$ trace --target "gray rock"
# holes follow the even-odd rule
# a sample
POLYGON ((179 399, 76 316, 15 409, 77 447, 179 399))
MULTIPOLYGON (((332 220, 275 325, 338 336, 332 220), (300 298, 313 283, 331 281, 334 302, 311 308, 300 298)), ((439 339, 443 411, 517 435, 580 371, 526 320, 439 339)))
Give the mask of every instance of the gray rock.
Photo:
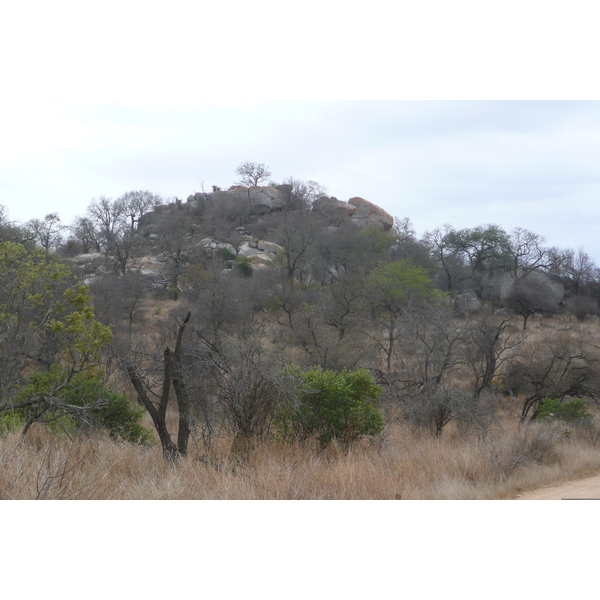
POLYGON ((243 242, 238 249, 238 256, 244 257, 248 257, 257 254, 263 253, 263 251, 256 247, 252 247, 251 242, 243 242))
POLYGON ((74 257, 69 260, 75 264, 79 265, 83 265, 88 264, 95 261, 101 261, 105 256, 101 253, 88 253, 86 254, 81 254, 74 257))
POLYGON ((322 196, 314 201, 311 209, 325 215, 344 215, 351 216, 356 213, 356 207, 353 205, 339 200, 335 198, 324 196, 322 196))
POLYGON ((506 273, 502 275, 499 281, 500 300, 503 304, 515 298, 517 292, 522 296, 525 301, 538 304, 540 311, 556 311, 564 299, 565 291, 562 282, 558 277, 536 270, 525 273, 519 269, 516 275, 511 272, 506 273))
POLYGON ((247 207, 250 213, 258 215, 266 214, 274 210, 283 208, 285 204, 285 197, 283 192, 275 187, 270 186, 264 187, 259 186, 247 187, 239 187, 225 191, 218 191, 210 194, 209 198, 214 203, 228 203, 237 204, 241 207, 247 207))
POLYGON ((202 249, 205 256, 209 258, 214 257, 219 251, 223 249, 231 252, 234 256, 238 254, 234 246, 228 243, 220 242, 211 238, 205 238, 196 244, 196 247, 202 249))
POLYGON ((262 240, 259 240, 257 247, 261 251, 275 254, 276 253, 284 250, 283 247, 275 243, 262 240))
POLYGON ((269 266, 269 262, 270 264, 275 258, 275 254, 270 252, 262 252, 249 256, 250 261, 253 266, 258 265, 265 267, 269 266))
POLYGON ((456 309, 464 313, 470 314, 474 314, 480 311, 482 307, 481 303, 473 290, 469 290, 464 293, 456 296, 454 303, 456 309))

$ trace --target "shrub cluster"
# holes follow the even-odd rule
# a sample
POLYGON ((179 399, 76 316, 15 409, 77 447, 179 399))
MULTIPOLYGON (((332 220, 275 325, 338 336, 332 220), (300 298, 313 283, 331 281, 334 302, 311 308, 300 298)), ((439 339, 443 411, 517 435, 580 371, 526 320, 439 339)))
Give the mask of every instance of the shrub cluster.
POLYGON ((153 433, 140 425, 144 413, 143 409, 132 405, 126 396, 105 388, 101 379, 97 374, 81 373, 71 376, 61 367, 54 365, 49 371, 32 373, 27 384, 14 399, 13 405, 22 407, 7 410, 0 414, 0 431, 10 431, 24 426, 29 421, 33 419, 47 424, 54 429, 70 430, 103 429, 108 431, 112 437, 119 438, 136 444, 150 445, 154 443, 153 433))
POLYGON ((566 398, 562 400, 549 398, 545 398, 542 402, 534 420, 540 421, 553 422, 560 421, 572 426, 587 426, 591 424, 593 418, 592 414, 588 412, 588 403, 585 399, 577 398, 566 398))
POLYGON ((334 439, 346 446, 365 436, 377 435, 383 428, 383 418, 375 406, 381 390, 376 384, 371 374, 365 369, 337 372, 316 367, 305 372, 293 366, 289 371, 296 383, 296 391, 290 400, 282 405, 275 418, 274 423, 278 436, 283 439, 299 439, 304 440, 313 437, 319 441, 322 447, 329 445, 334 439))

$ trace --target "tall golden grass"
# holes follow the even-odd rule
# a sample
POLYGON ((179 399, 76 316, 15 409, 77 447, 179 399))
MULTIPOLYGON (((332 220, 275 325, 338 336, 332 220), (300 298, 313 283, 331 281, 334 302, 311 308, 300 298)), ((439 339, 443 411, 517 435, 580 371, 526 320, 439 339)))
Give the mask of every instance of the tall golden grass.
POLYGON ((174 464, 165 463, 159 446, 147 448, 113 440, 101 434, 76 438, 58 437, 42 427, 33 427, 24 438, 18 433, 12 433, 0 439, 0 499, 213 499, 283 499, 501 499, 515 497, 518 493, 600 470, 600 433, 597 429, 572 431, 570 435, 546 425, 520 425, 515 411, 505 411, 496 427, 483 437, 461 435, 449 425, 440 438, 410 430, 398 422, 392 423, 383 436, 375 440, 362 442, 346 452, 334 444, 324 451, 312 443, 286 445, 267 439, 240 453, 232 452, 232 439, 216 440, 210 457, 204 453, 200 444, 192 447, 189 456, 174 464))

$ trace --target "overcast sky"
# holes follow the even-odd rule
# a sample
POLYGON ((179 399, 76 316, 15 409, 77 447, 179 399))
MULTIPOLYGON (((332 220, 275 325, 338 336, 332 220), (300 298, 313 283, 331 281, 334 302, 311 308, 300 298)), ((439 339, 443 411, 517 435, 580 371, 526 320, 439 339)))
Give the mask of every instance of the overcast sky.
POLYGON ((267 164, 277 182, 289 177, 316 181, 342 201, 358 195, 379 205, 396 217, 409 217, 419 236, 446 223, 458 228, 494 223, 506 228, 525 227, 545 237, 551 246, 585 248, 600 264, 600 168, 600 102, 572 100, 595 97, 585 85, 593 76, 585 66, 587 20, 577 15, 578 31, 568 39, 577 60, 567 60, 566 45, 556 43, 555 31, 532 46, 525 33, 528 18, 537 25, 564 25, 562 14, 528 12, 529 4, 519 3, 521 20, 515 27, 509 13, 494 17, 500 30, 478 31, 473 25, 489 17, 467 1, 451 14, 467 17, 451 25, 445 4, 425 3, 421 9, 401 10, 391 19, 386 2, 372 2, 369 13, 335 10, 335 3, 306 3, 301 14, 286 13, 278 4, 225 2, 207 10, 179 0, 164 7, 120 0, 90 7, 74 2, 25 2, 2 10, 0 48, 4 57, 0 101, 0 203, 6 206, 11 218, 23 222, 56 211, 67 224, 99 196, 117 197, 128 190, 144 189, 179 199, 214 185, 228 187, 235 178, 235 169, 243 160, 267 164), (539 61, 541 49, 551 65, 539 61))

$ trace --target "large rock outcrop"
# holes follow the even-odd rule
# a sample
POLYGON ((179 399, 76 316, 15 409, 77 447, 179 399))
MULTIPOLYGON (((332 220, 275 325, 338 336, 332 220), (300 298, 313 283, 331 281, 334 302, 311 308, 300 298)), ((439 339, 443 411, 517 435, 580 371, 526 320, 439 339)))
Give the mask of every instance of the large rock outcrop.
POLYGON ((519 270, 516 274, 512 272, 504 273, 499 280, 499 293, 501 303, 510 308, 517 306, 521 309, 550 313, 556 312, 564 300, 565 292, 564 286, 560 278, 537 270, 526 272, 519 270))
POLYGON ((322 196, 314 201, 311 209, 324 215, 337 217, 352 216, 356 211, 356 207, 353 205, 339 200, 333 197, 322 196))
MULTIPOLYGON (((206 201, 210 203, 233 206, 237 206, 244 210, 246 207, 250 214, 260 215, 268 213, 274 210, 282 209, 286 206, 292 187, 291 185, 279 185, 277 186, 267 186, 239 187, 224 191, 217 191, 210 194, 206 197, 206 201)), ((197 198, 197 193, 191 201, 199 205, 201 198, 197 198)))
POLYGON ((390 230, 394 224, 394 217, 378 206, 360 197, 354 197, 347 202, 357 208, 351 217, 353 221, 362 226, 376 226, 380 227, 385 231, 390 230))

